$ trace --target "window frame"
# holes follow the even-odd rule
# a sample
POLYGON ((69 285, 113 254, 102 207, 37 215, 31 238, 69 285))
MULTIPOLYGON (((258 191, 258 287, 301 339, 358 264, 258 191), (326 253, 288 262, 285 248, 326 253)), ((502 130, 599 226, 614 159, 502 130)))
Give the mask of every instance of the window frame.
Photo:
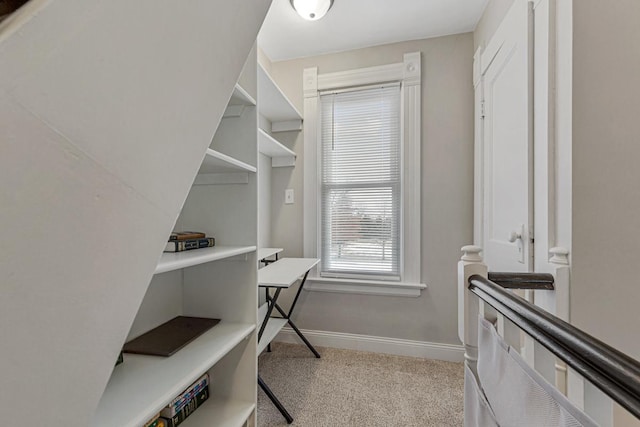
POLYGON ((421 259, 420 194, 421 96, 421 52, 405 53, 404 62, 318 75, 318 67, 305 68, 303 74, 304 104, 304 186, 303 214, 304 218, 303 250, 305 257, 317 257, 320 249, 321 218, 319 214, 321 177, 321 147, 319 107, 321 92, 394 82, 401 82, 401 186, 400 281, 347 278, 320 277, 316 268, 309 275, 305 289, 317 291, 417 297, 427 285, 420 283, 421 259))
MULTIPOLYGON (((318 266, 319 276, 325 278, 331 278, 367 280, 401 281, 402 238, 401 234, 402 214, 402 181, 401 136, 402 103, 401 92, 402 88, 399 81, 379 84, 353 87, 347 89, 323 91, 319 94, 320 106, 324 105, 323 97, 332 96, 332 105, 341 100, 334 98, 346 93, 348 98, 354 94, 364 101, 362 93, 366 90, 368 94, 375 93, 375 99, 379 99, 381 89, 387 92, 391 89, 395 92, 388 95, 398 101, 394 105, 398 125, 393 146, 397 155, 397 174, 391 182, 378 181, 374 183, 381 187, 387 187, 391 189, 391 195, 398 209, 397 213, 393 214, 395 227, 390 227, 390 231, 394 229, 393 235, 397 240, 393 239, 395 249, 393 256, 397 262, 391 261, 395 271, 387 273, 374 270, 333 271, 324 269, 327 265, 327 261, 324 257, 330 249, 323 245, 323 238, 327 233, 327 224, 321 220, 332 213, 325 211, 327 201, 323 196, 328 188, 337 189, 361 190, 372 186, 372 181, 334 184, 336 183, 327 183, 325 174, 327 163, 324 135, 321 128, 318 141, 320 145, 319 174, 319 209, 320 213, 318 235, 321 237, 317 239, 318 248, 317 253, 321 254, 322 259, 318 266)), ((322 114, 323 108, 321 108, 318 115, 319 123, 324 124, 327 119, 322 114)), ((367 102, 371 103, 374 95, 365 95, 367 102)), ((334 120, 333 113, 329 121, 334 120)))

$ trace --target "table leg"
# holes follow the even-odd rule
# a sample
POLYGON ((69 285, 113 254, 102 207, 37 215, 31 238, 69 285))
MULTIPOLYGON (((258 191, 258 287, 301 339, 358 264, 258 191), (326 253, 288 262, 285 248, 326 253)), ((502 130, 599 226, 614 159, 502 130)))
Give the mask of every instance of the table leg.
POLYGON ((273 299, 271 305, 269 302, 270 298, 267 299, 268 309, 266 314, 259 331, 258 338, 258 342, 259 342, 265 329, 274 307, 281 290, 281 288, 277 288, 273 299))
MULTIPOLYGON (((266 301, 269 302, 270 298, 269 289, 270 288, 266 287, 265 290, 266 301)), ((271 352, 271 343, 269 343, 266 348, 267 352, 271 352)))
POLYGON ((292 417, 270 389, 264 382, 260 376, 258 376, 258 383, 261 388, 280 412, 289 425, 293 422, 293 417, 292 417))
POLYGON ((290 308, 289 312, 287 316, 284 317, 289 318, 290 318, 293 311, 297 303, 300 294, 306 281, 309 271, 307 271, 304 276, 301 282, 293 302, 290 308))
POLYGON ((321 358, 321 356, 313 346, 306 338, 292 321, 291 319, 291 315, 293 311, 298 300, 298 298, 302 290, 308 274, 308 271, 304 277, 299 287, 295 298, 291 306, 288 314, 286 314, 282 308, 278 305, 275 297, 272 301, 275 308, 282 316, 288 320, 288 323, 309 349, 315 356, 317 358, 321 358))

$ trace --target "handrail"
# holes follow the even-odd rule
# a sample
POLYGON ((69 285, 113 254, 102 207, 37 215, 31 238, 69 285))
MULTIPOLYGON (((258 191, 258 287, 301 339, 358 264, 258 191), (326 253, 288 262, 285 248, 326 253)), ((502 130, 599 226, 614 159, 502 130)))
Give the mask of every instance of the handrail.
POLYGON ((509 289, 543 290, 555 290, 553 274, 543 273, 518 273, 496 272, 488 272, 488 279, 504 288, 509 289))
POLYGON ((486 302, 561 359, 581 375, 630 412, 637 418, 640 418, 640 362, 630 357, 568 323, 529 303, 522 298, 504 289, 495 283, 479 275, 472 275, 469 279, 469 290, 486 302))

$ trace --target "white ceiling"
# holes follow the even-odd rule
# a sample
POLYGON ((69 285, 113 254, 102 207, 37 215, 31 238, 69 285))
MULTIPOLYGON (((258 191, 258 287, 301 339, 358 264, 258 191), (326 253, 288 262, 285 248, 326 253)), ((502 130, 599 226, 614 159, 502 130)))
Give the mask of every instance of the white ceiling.
POLYGON ((419 39, 473 31, 488 0, 335 0, 334 4, 325 17, 317 21, 305 21, 292 8, 289 0, 274 0, 259 34, 258 41, 261 48, 272 61, 277 61, 310 56, 402 41, 419 39))

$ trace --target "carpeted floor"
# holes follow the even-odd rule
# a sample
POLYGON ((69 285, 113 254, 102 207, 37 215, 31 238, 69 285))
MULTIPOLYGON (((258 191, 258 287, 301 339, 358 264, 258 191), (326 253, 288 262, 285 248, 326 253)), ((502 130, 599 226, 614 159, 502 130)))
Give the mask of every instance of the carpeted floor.
MULTIPOLYGON (((317 359, 302 345, 273 343, 271 353, 263 353, 259 358, 259 373, 294 418, 292 426, 305 427, 334 427, 351 426, 374 427, 430 427, 463 426, 463 364, 457 363, 326 348, 317 348, 323 358, 317 359)), ((286 422, 264 393, 258 387, 258 427, 287 426, 286 422)))

